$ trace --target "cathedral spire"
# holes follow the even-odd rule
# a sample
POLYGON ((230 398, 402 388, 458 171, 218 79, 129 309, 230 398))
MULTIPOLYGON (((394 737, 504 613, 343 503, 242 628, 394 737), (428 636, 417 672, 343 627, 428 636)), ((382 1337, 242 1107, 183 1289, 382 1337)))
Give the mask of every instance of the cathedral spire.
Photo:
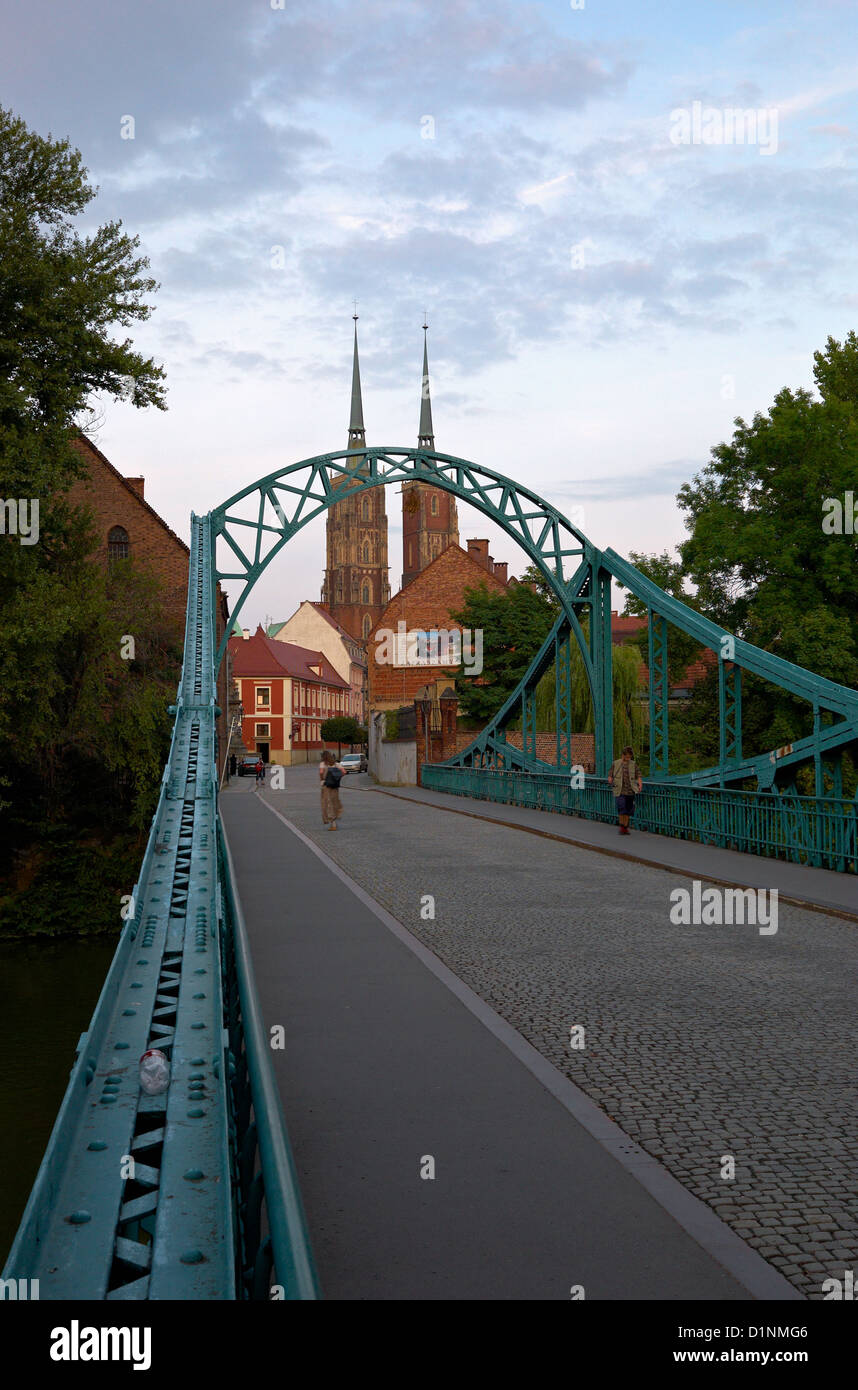
POLYGON ((366 444, 362 405, 357 333, 358 316, 356 312, 353 316, 355 325, 354 334, 354 347, 350 418, 348 434, 348 448, 364 448, 366 444))
POLYGON ((424 321, 424 349, 420 415, 418 437, 418 448, 425 448, 434 451, 434 438, 431 407, 428 367, 428 358, 427 337, 428 323, 424 321))

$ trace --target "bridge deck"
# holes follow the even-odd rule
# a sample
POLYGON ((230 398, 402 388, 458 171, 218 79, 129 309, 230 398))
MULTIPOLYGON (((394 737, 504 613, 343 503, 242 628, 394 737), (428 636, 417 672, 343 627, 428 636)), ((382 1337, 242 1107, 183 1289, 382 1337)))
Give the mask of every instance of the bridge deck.
POLYGON ((784 900, 858 918, 858 880, 854 875, 667 836, 633 829, 631 837, 619 837, 617 825, 595 820, 412 787, 384 787, 376 790, 402 799, 547 835, 633 862, 666 869, 718 883, 777 890, 784 900))
MULTIPOLYGON (((329 848, 364 880, 381 854, 417 903, 423 892, 443 892, 439 878, 449 872, 430 834, 421 844, 414 820, 428 814, 376 793, 359 795, 367 779, 353 778, 344 794, 348 814, 340 833, 321 835, 315 768, 288 769, 288 791, 257 794, 249 781, 233 783, 220 800, 231 844, 266 1025, 285 1027, 286 1047, 273 1053, 324 1296, 345 1299, 568 1299, 573 1285, 583 1285, 587 1298, 733 1299, 796 1296, 779 1274, 604 1115, 587 1097, 429 952, 325 853, 329 848), (421 1158, 435 1158, 435 1180, 420 1179, 421 1158), (413 857, 403 860, 405 814, 413 857)), ((482 847, 460 817, 444 816, 461 850, 460 879, 482 847)), ((530 853, 532 839, 499 828, 493 832, 517 838, 521 857, 530 853)))

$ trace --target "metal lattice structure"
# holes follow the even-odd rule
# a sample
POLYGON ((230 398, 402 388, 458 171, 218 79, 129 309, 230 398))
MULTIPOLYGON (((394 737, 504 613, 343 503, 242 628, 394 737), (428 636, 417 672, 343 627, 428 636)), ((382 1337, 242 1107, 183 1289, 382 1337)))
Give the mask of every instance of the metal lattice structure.
POLYGON ((316 1281, 297 1183, 259 1011, 246 937, 217 803, 215 653, 211 539, 208 518, 193 517, 184 658, 169 756, 129 918, 87 1032, 81 1037, 66 1093, 3 1276, 38 1281, 41 1299, 109 1300, 267 1298, 273 1281, 287 1298, 315 1298, 316 1281), (147 1096, 139 1085, 139 1058, 152 1047, 163 1051, 171 1065, 169 1089, 147 1096))
MULTIPOLYGON (((451 762, 452 766, 544 771, 571 766, 570 645, 574 637, 586 674, 593 706, 596 776, 605 776, 613 758, 611 583, 616 581, 642 601, 647 609, 650 679, 651 777, 702 787, 741 787, 753 782, 755 790, 794 790, 797 769, 812 766, 816 796, 824 795, 827 780, 839 792, 843 751, 858 749, 858 693, 742 641, 665 592, 611 549, 600 551, 561 512, 530 489, 480 464, 428 450, 379 447, 345 450, 296 462, 241 490, 211 514, 213 542, 221 540, 230 564, 216 573, 220 580, 242 582, 234 613, 237 618, 258 577, 294 534, 333 504, 373 487, 416 480, 442 488, 478 509, 518 543, 547 580, 560 605, 557 622, 517 688, 474 742, 451 762), (712 650, 719 660, 719 763, 695 773, 675 775, 670 772, 668 653, 671 626, 712 650), (784 747, 745 754, 742 744, 742 675, 743 670, 808 703, 813 712, 813 734, 784 747), (556 764, 537 759, 533 696, 540 677, 553 666, 556 672, 556 764), (514 748, 505 737, 509 723, 521 719, 522 749, 514 748)), ((220 662, 227 642, 224 636, 218 656, 220 662)))
POLYGON ((207 517, 193 517, 184 659, 169 757, 129 917, 88 1031, 81 1038, 70 1081, 3 1276, 38 1281, 42 1299, 267 1298, 273 1282, 286 1298, 314 1299, 318 1292, 300 1195, 259 1011, 247 939, 217 800, 215 680, 228 637, 215 653, 215 599, 218 580, 241 582, 235 619, 259 576, 298 530, 334 504, 371 487, 416 480, 439 486, 480 510, 521 546, 557 596, 558 618, 516 690, 472 743, 447 765, 423 768, 424 784, 453 792, 609 819, 614 810, 604 776, 613 758, 611 582, 618 581, 645 603, 648 615, 652 776, 637 824, 657 831, 853 871, 858 867, 858 803, 842 798, 841 758, 858 747, 858 694, 743 642, 658 588, 612 550, 600 551, 556 509, 529 489, 483 466, 425 449, 350 449, 294 463, 239 492, 207 517), (713 650, 719 661, 719 764, 679 778, 670 773, 668 656, 671 625, 713 650), (810 704, 813 733, 785 747, 747 755, 742 742, 743 670, 810 704), (571 788, 573 639, 586 674, 594 714, 596 773, 584 787, 571 788), (537 758, 535 693, 540 677, 555 669, 556 764, 537 758), (170 1089, 153 1097, 140 1092, 137 1061, 149 1047, 165 1051, 171 1063, 170 1089), (812 766, 816 797, 795 796, 796 771, 812 766), (507 741, 507 726, 521 718, 522 748, 507 741), (220 540, 231 567, 217 569, 214 548, 220 540))

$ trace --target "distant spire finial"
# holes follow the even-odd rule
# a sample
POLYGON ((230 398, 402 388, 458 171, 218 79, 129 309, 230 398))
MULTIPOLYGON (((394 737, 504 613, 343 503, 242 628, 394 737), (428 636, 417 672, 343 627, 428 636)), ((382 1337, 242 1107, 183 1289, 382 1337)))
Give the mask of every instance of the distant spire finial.
POLYGON ((357 332, 357 300, 354 304, 355 310, 353 317, 355 325, 354 334, 353 367, 350 419, 348 433, 348 448, 364 448, 366 444, 362 405, 357 332))
POLYGON ((420 415, 418 437, 418 447, 434 450, 434 438, 431 407, 428 365, 428 351, 427 340, 428 318, 424 310, 424 349, 420 415))

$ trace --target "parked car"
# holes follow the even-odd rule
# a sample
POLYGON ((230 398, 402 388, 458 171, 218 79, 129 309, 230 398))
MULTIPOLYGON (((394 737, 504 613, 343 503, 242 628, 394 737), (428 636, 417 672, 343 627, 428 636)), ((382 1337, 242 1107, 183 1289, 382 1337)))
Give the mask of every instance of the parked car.
POLYGON ((363 772, 367 771, 368 764, 366 755, 359 753, 349 753, 341 757, 340 762, 349 772, 363 772))
POLYGON ((245 776, 256 776, 256 766, 258 759, 258 755, 243 756, 238 762, 237 773, 238 777, 245 776))

